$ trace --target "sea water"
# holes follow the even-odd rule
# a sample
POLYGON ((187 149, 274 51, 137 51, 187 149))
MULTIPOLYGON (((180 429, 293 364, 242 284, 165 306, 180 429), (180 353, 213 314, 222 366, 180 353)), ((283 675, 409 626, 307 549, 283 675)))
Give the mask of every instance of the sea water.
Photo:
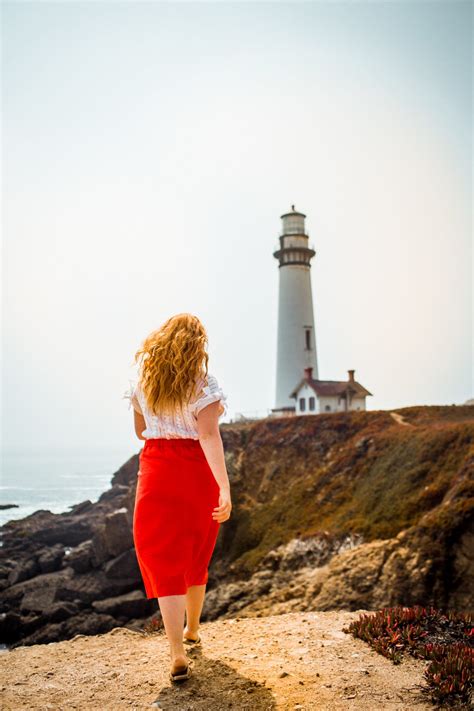
POLYGON ((68 512, 72 506, 88 499, 95 502, 103 492, 109 488, 113 474, 134 454, 140 450, 127 445, 111 447, 83 447, 75 449, 55 447, 49 448, 11 448, 3 449, 1 455, 0 486, 0 504, 17 504, 19 508, 0 509, 0 526, 10 520, 23 518, 40 509, 45 509, 55 513, 68 512))

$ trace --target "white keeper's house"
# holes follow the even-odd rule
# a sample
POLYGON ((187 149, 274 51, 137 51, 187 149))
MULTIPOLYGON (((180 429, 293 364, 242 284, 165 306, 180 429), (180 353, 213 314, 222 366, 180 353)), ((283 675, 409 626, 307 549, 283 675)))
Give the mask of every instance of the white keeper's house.
POLYGON ((305 228, 305 214, 297 211, 292 204, 291 211, 281 215, 282 225, 278 246, 272 255, 278 260, 279 270, 277 361, 275 406, 271 411, 271 416, 300 415, 366 409, 366 397, 373 394, 354 379, 354 370, 348 370, 349 378, 345 381, 319 380, 315 320, 313 306, 311 276, 311 261, 316 254, 305 228))
POLYGON ((289 396, 295 398, 295 415, 315 414, 353 410, 366 410, 366 396, 373 395, 354 379, 354 370, 348 370, 349 378, 345 381, 321 380, 312 378, 312 367, 304 368, 304 376, 289 396))

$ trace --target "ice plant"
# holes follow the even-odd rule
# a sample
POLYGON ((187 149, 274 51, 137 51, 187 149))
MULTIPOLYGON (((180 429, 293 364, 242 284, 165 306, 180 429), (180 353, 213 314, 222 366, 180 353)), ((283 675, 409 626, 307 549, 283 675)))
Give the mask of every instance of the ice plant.
POLYGON ((472 614, 451 611, 443 612, 432 607, 426 608, 422 606, 406 607, 400 607, 384 608, 372 614, 363 614, 343 630, 367 642, 379 653, 390 659, 396 664, 402 661, 404 653, 408 653, 415 657, 428 660, 429 664, 424 673, 425 686, 421 687, 422 691, 430 693, 433 702, 440 705, 472 702, 473 689, 474 641, 474 629, 472 625, 472 614))

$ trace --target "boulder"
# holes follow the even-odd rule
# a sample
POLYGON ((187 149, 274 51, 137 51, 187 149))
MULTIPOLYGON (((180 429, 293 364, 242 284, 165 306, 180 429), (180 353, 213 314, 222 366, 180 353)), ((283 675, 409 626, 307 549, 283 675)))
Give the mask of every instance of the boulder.
POLYGON ((41 553, 38 558, 38 564, 41 573, 48 573, 61 569, 64 555, 64 546, 61 544, 57 544, 49 548, 48 548, 41 553))
POLYGON ((110 578, 103 570, 99 569, 76 575, 64 580, 58 589, 55 600, 72 601, 79 599, 89 606, 94 601, 122 594, 131 590, 137 587, 137 581, 131 577, 125 575, 118 577, 110 578))
POLYGON ((48 511, 41 510, 23 519, 8 522, 4 527, 4 544, 20 550, 27 550, 39 545, 52 546, 59 543, 65 546, 74 546, 92 537, 96 523, 95 518, 100 513, 95 506, 93 518, 88 512, 76 516, 69 514, 54 514, 48 511))
POLYGON ((9 644, 22 637, 30 634, 39 628, 45 621, 44 617, 40 614, 31 613, 26 615, 22 615, 16 611, 9 611, 4 613, 0 613, 0 642, 9 644))
POLYGON ((67 564, 73 568, 77 573, 85 572, 92 567, 92 561, 94 553, 92 540, 87 540, 70 550, 67 556, 67 564))
POLYGON ((90 500, 86 500, 75 505, 70 506, 70 515, 78 515, 83 513, 93 511, 94 505, 90 500))
POLYGON ((103 522, 96 530, 92 540, 92 553, 91 564, 93 568, 100 568, 111 556, 108 550, 106 540, 105 525, 103 522))
POLYGON ((374 609, 379 606, 389 605, 393 602, 390 590, 384 586, 383 592, 378 582, 387 558, 395 552, 399 545, 396 539, 370 541, 354 549, 343 552, 332 559, 318 578, 313 588, 308 590, 308 597, 312 598, 312 609, 320 610, 343 609, 353 610, 362 609, 374 609))
POLYGON ((92 548, 91 565, 94 567, 100 567, 108 560, 115 557, 131 548, 134 544, 132 530, 127 509, 123 507, 106 515, 104 521, 97 529, 92 539, 92 548))
MULTIPOLYGON (((135 454, 130 457, 114 474, 111 481, 112 486, 119 485, 130 486, 136 478, 139 467, 139 454, 135 454)), ((102 497, 98 500, 101 501, 102 497)))
POLYGON ((153 613, 156 609, 156 600, 152 599, 147 599, 141 590, 135 590, 126 594, 91 603, 93 608, 97 612, 107 614, 117 618, 123 616, 127 620, 134 617, 143 617, 153 613))
POLYGON ((8 578, 10 573, 15 567, 17 563, 13 560, 9 558, 4 557, 0 564, 0 589, 2 589, 9 586, 8 578))
POLYGON ((287 543, 272 550, 266 555, 258 566, 258 570, 265 569, 285 571, 295 571, 307 566, 319 567, 325 564, 336 554, 348 549, 354 548, 362 542, 362 536, 352 534, 340 535, 319 534, 314 536, 303 538, 293 538, 287 543))
POLYGON ((58 591, 73 574, 72 568, 67 568, 55 572, 38 575, 31 579, 17 584, 4 591, 2 595, 2 599, 6 605, 14 603, 22 612, 41 612, 57 600, 58 591))
POLYGON ((112 502, 116 508, 120 508, 123 504, 123 500, 126 498, 128 490, 128 486, 117 484, 105 492, 101 496, 101 502, 112 502))
POLYGON ((137 560, 136 553, 134 548, 131 548, 105 564, 104 569, 105 575, 110 579, 116 579, 125 578, 138 583, 142 581, 141 575, 137 560))
POLYGON ((17 639, 20 631, 21 625, 20 623, 21 617, 19 613, 12 611, 0 613, 0 640, 4 643, 9 643, 17 639))
POLYGON ((43 613, 44 618, 48 620, 48 622, 60 622, 79 613, 80 611, 80 605, 72 601, 58 601, 58 602, 51 604, 43 613))
POLYGON ((78 634, 87 635, 93 635, 107 632, 117 626, 116 620, 111 616, 88 611, 79 614, 60 622, 47 624, 21 640, 12 644, 12 648, 25 645, 42 644, 61 641, 70 639, 78 634))
POLYGON ((454 554, 452 558, 452 575, 453 591, 450 602, 451 606, 456 609, 472 611, 473 605, 474 577, 474 520, 468 524, 468 528, 465 533, 460 536, 457 546, 454 549, 454 554))
POLYGON ((108 514, 105 518, 105 527, 104 531, 106 548, 109 554, 115 557, 133 546, 133 538, 128 515, 127 509, 123 507, 108 514))
POLYGON ((36 576, 40 572, 40 568, 36 558, 30 558, 14 567, 8 575, 8 584, 12 586, 18 583, 36 576))

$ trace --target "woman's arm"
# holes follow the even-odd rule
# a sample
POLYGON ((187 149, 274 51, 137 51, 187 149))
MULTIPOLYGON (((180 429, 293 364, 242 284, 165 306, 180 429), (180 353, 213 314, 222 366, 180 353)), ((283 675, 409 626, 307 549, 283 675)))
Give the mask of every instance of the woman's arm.
POLYGON ((213 517, 220 522, 227 520, 230 516, 230 512, 232 508, 230 492, 230 485, 226 468, 223 444, 219 428, 218 419, 224 408, 219 401, 206 405, 197 415, 197 428, 200 443, 213 474, 219 486, 220 491, 219 506, 214 509, 213 517))
POLYGON ((137 436, 140 440, 145 440, 146 438, 142 436, 142 432, 146 429, 146 423, 143 415, 134 409, 134 422, 135 432, 137 436))

